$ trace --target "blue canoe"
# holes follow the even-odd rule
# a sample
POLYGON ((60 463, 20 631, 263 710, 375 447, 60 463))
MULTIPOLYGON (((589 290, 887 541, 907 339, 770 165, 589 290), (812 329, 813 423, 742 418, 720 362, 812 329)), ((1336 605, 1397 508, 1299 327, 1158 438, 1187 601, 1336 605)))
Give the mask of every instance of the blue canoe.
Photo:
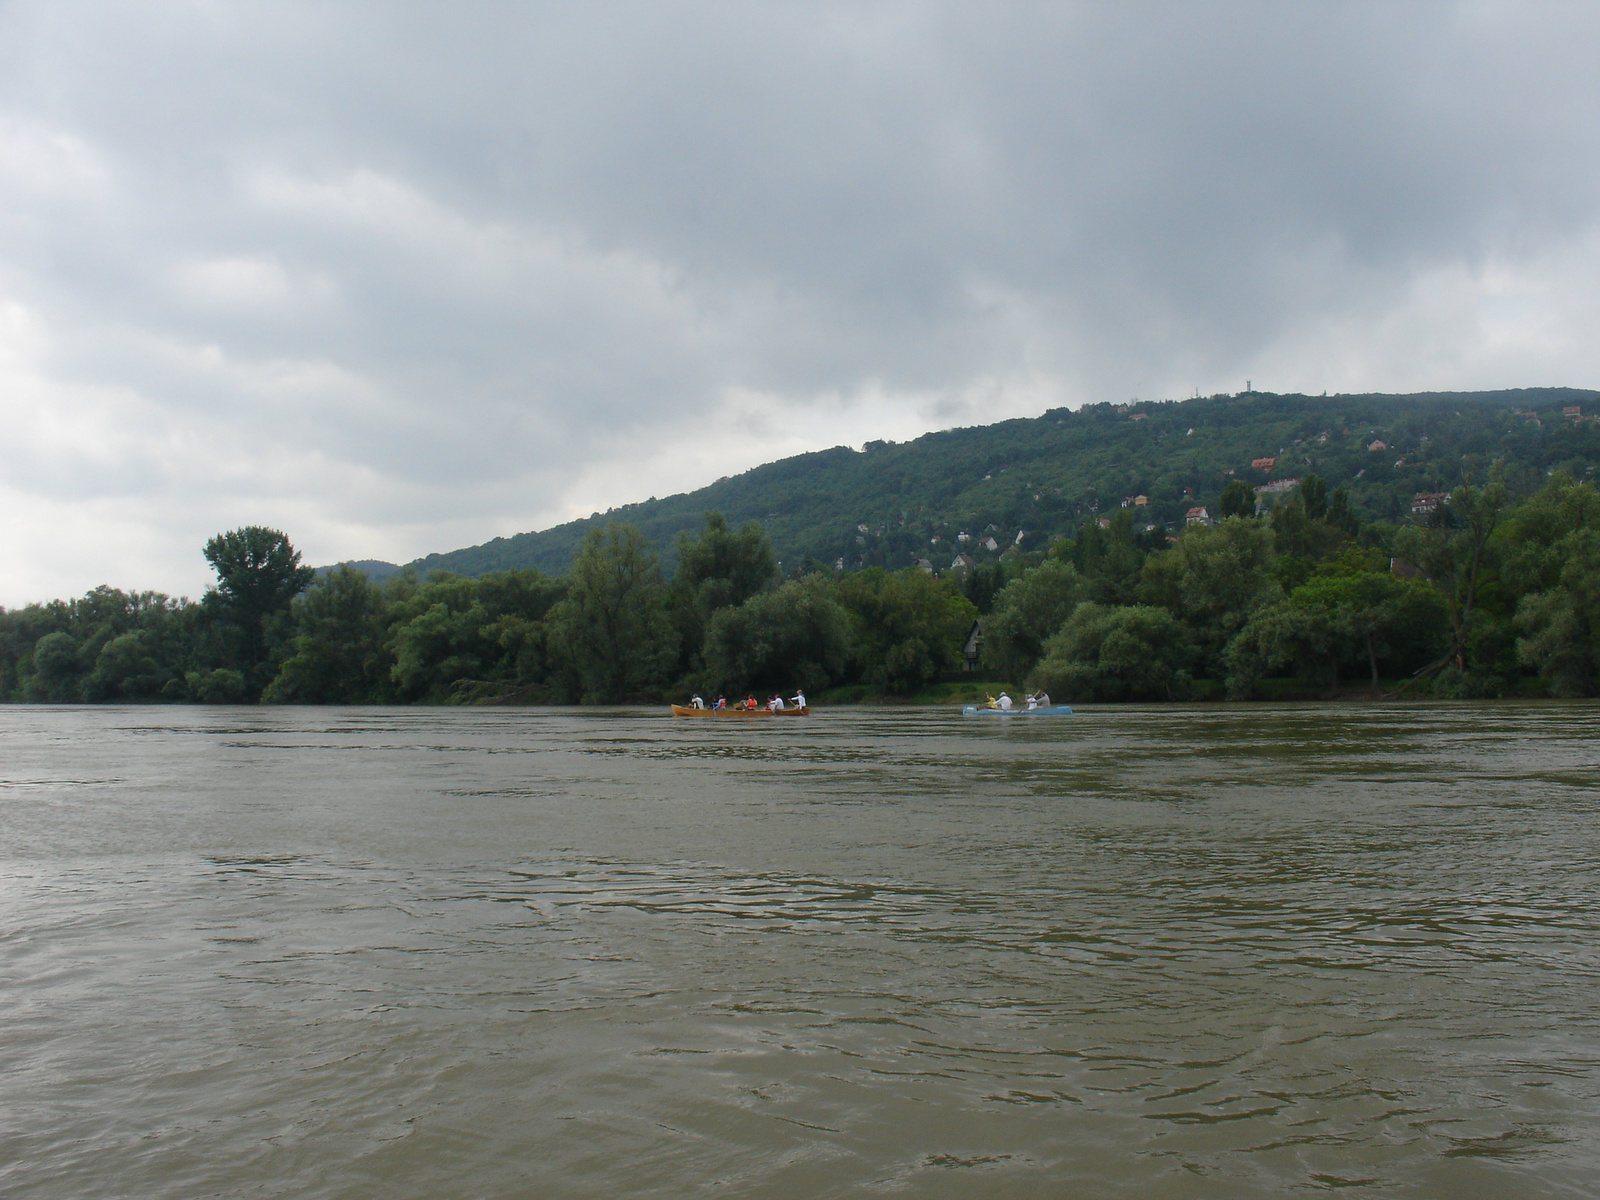
POLYGON ((1004 709, 973 706, 963 707, 963 715, 990 715, 1006 717, 1015 716, 1072 715, 1071 706, 1059 705, 1029 709, 1022 705, 1015 706, 1010 709, 1004 709))

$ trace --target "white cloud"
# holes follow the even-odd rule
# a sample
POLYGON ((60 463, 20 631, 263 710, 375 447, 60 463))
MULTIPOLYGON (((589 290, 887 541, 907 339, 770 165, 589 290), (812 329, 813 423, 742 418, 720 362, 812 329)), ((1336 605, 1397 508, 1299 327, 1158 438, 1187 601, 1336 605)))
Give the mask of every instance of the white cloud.
POLYGON ((173 271, 174 284, 181 297, 198 307, 217 306, 247 314, 264 316, 294 310, 326 310, 336 299, 336 288, 326 273, 297 274, 268 256, 236 255, 180 262, 173 271))
POLYGON ((70 132, 0 110, 0 190, 9 197, 57 203, 98 199, 105 193, 112 174, 103 157, 82 138, 70 132))
POLYGON ((1338 316, 1315 326, 1309 324, 1282 338, 1251 360, 1249 368, 1258 389, 1356 391, 1460 390, 1571 385, 1592 386, 1600 377, 1600 344, 1585 334, 1600 322, 1600 292, 1592 284, 1600 275, 1600 230, 1572 239, 1526 259, 1497 254, 1477 264, 1449 263, 1412 276, 1403 295, 1385 307, 1338 316))

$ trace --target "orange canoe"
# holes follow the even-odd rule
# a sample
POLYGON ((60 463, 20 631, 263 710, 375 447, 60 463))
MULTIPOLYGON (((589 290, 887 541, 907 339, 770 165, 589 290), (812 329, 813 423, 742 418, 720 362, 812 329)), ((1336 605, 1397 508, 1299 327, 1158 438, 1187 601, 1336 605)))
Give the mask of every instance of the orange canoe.
POLYGON ((809 707, 789 707, 774 711, 763 706, 756 709, 726 708, 722 709, 698 708, 673 704, 671 708, 673 717, 734 717, 751 718, 774 717, 800 717, 808 715, 809 707))

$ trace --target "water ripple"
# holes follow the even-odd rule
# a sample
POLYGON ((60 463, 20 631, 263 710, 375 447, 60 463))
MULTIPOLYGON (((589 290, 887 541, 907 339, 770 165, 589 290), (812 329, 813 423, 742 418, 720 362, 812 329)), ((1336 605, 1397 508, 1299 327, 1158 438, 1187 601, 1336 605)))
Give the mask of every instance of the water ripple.
POLYGON ((919 1195, 1271 1196, 1323 1187, 1404 1195, 1587 1195, 1600 1164, 1600 1043, 1596 991, 1600 882, 1593 868, 1595 706, 1094 710, 1061 725, 996 728, 932 710, 830 712, 785 729, 694 729, 642 712, 23 709, 0 713, 1 950, 0 1188, 10 1197, 298 1196, 919 1195))

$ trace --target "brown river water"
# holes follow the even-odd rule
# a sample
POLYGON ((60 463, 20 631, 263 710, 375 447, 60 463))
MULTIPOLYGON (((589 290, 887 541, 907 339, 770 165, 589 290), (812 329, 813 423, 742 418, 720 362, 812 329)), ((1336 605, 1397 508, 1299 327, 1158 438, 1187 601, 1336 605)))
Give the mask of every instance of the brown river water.
POLYGON ((14 1198, 177 1197, 591 1198, 636 1197, 1255 1197, 1316 1193, 1408 1197, 1595 1196, 1600 1181, 1600 706, 1530 705, 1101 708, 1055 718, 964 718, 954 709, 829 709, 802 720, 710 723, 641 710, 0 708, 0 1194, 14 1198))

